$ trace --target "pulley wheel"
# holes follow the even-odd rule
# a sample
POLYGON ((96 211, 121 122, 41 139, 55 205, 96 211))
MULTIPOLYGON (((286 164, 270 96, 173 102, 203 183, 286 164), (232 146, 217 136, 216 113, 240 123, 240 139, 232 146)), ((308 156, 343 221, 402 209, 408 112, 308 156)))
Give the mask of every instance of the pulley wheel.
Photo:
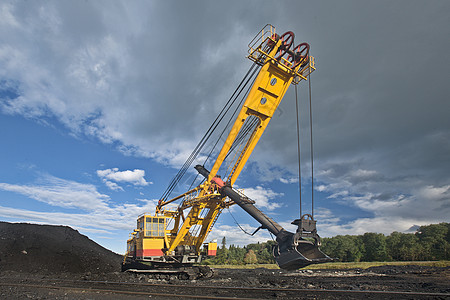
POLYGON ((293 32, 289 31, 287 32, 286 32, 280 37, 282 41, 282 42, 279 48, 275 57, 276 60, 281 59, 291 47, 293 43, 294 39, 295 36, 293 32))
POLYGON ((309 55, 309 49, 310 47, 308 43, 302 43, 298 45, 293 49, 293 55, 291 54, 290 53, 287 59, 289 61, 293 64, 292 67, 293 69, 297 67, 300 64, 302 64, 308 61, 309 55))

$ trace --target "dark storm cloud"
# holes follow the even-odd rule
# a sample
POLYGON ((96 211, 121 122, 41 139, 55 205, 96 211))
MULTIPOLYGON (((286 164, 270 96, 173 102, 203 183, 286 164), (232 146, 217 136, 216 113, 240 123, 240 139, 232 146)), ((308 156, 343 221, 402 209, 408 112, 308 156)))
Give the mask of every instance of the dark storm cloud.
MULTIPOLYGON (((307 25, 302 24, 317 60, 317 69, 312 78, 312 90, 314 121, 314 145, 318 180, 329 184, 329 192, 338 193, 349 201, 378 215, 385 213, 431 220, 448 220, 449 208, 424 214, 424 206, 437 207, 436 198, 450 200, 444 191, 450 182, 448 168, 450 161, 450 122, 447 115, 450 110, 448 72, 450 43, 448 39, 450 28, 446 14, 448 3, 436 2, 426 7, 417 2, 384 2, 368 3, 346 1, 308 8, 307 25), (380 203, 391 201, 399 204, 398 195, 404 195, 411 201, 400 210, 370 204, 376 199, 380 203)), ((295 118, 283 125, 270 127, 267 134, 271 137, 264 141, 266 151, 271 151, 284 142, 295 143, 295 133, 287 133, 285 128, 295 128, 295 118), (282 140, 283 135, 291 138, 282 140)), ((295 174, 296 152, 292 152, 277 161, 283 165, 290 161, 291 169, 295 174)), ((307 130, 303 132, 303 161, 309 161, 309 136, 307 130)), ((303 126, 308 126, 307 92, 303 96, 303 126)), ((294 105, 285 100, 281 107, 287 114, 294 105)), ((285 23, 292 24, 294 10, 289 10, 285 23)), ((297 37, 303 29, 296 28, 297 37)), ((305 90, 308 86, 304 85, 299 88, 305 90)))
MULTIPOLYGON (((2 99, 3 112, 39 117, 48 114, 55 116, 73 132, 95 136, 105 143, 119 142, 123 152, 148 156, 169 165, 180 165, 220 110, 251 64, 245 57, 248 43, 267 22, 275 25, 279 33, 290 30, 296 33, 296 44, 305 41, 311 43, 312 55, 316 57, 317 71, 311 76, 314 119, 314 143, 317 179, 329 195, 375 213, 375 218, 384 213, 428 222, 432 213, 435 220, 448 220, 448 197, 450 150, 450 121, 447 115, 450 110, 448 75, 450 42, 449 5, 448 1, 433 1, 426 5, 419 1, 331 1, 309 2, 291 1, 275 2, 271 1, 221 2, 214 1, 92 2, 33 2, 3 4, 0 31, 4 44, 0 46, 0 79, 20 82, 21 96, 13 102, 2 99), (427 201, 428 213, 423 213, 422 201, 427 201)), ((259 167, 269 181, 294 174, 297 167, 294 94, 291 87, 253 156, 259 167)), ((309 160, 307 84, 303 83, 300 87, 303 161, 309 160)))

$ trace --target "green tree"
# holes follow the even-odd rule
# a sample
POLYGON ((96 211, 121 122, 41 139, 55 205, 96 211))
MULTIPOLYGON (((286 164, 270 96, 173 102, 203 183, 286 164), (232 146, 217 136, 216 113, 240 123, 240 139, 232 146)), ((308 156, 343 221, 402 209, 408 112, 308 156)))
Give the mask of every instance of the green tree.
POLYGON ((246 254, 244 258, 244 262, 247 264, 254 264, 258 262, 255 252, 251 249, 246 253, 246 254))
POLYGON ((244 262, 244 258, 246 253, 246 249, 238 247, 239 246, 230 245, 229 250, 228 256, 229 258, 229 263, 232 264, 243 264, 244 262))
POLYGON ((450 244, 449 237, 450 223, 440 223, 438 224, 433 224, 425 226, 421 226, 416 233, 416 237, 417 236, 424 250, 422 253, 421 258, 423 260, 446 260, 450 259, 450 244))
POLYGON ((225 235, 222 239, 222 249, 226 249, 226 238, 225 235))
MULTIPOLYGON (((450 223, 442 223, 423 226, 414 234, 395 232, 386 237, 382 234, 374 233, 367 233, 353 236, 349 235, 344 236, 340 235, 330 238, 323 238, 322 243, 321 250, 330 256, 344 262, 357 261, 379 261, 394 260, 398 261, 409 260, 450 260, 450 223)), ((263 243, 250 244, 241 248, 242 247, 231 245, 227 250, 226 243, 226 238, 223 237, 221 246, 217 251, 217 256, 204 262, 206 264, 226 264, 263 263, 273 263, 272 249, 276 242, 270 240, 263 243)))
POLYGON ((270 241, 260 243, 252 244, 247 245, 247 249, 252 250, 256 255, 258 262, 259 263, 264 264, 271 263, 275 263, 275 261, 272 254, 273 250, 272 250, 274 245, 277 243, 274 241, 268 240, 270 241))
POLYGON ((333 258, 337 259, 344 262, 360 261, 362 254, 363 245, 360 236, 355 236, 347 235, 343 236, 339 235, 332 238, 323 238, 322 243, 321 250, 325 253, 333 258))
POLYGON ((387 251, 390 258, 395 261, 412 261, 420 259, 420 256, 423 251, 423 247, 419 244, 419 240, 416 235, 411 233, 406 233, 394 232, 387 236, 386 239, 387 251))
POLYGON ((258 261, 258 263, 264 264, 273 263, 273 255, 269 252, 267 248, 263 248, 263 249, 259 251, 257 255, 258 261))
POLYGON ((364 248, 362 260, 365 261, 385 261, 389 259, 387 251, 386 242, 386 238, 383 234, 379 233, 365 233, 362 237, 362 241, 364 245, 364 248))
POLYGON ((228 250, 226 247, 226 239, 227 238, 223 237, 222 242, 222 247, 219 247, 219 249, 217 249, 216 257, 212 260, 212 263, 217 264, 226 264, 228 259, 228 250))

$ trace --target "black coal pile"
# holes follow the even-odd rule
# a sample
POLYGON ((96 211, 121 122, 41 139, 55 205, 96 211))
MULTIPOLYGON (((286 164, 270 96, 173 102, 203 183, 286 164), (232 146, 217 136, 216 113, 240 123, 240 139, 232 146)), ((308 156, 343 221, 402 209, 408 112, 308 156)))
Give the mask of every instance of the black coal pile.
POLYGON ((12 271, 28 273, 104 273, 120 271, 121 256, 99 245, 77 231, 67 226, 35 225, 37 224, 0 222, 0 271, 12 271))

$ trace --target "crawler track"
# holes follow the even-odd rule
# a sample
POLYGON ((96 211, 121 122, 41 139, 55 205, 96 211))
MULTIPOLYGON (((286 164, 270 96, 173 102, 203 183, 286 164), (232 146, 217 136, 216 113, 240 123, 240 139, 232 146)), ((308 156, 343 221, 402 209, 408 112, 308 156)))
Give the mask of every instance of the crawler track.
POLYGON ((309 289, 275 288, 235 287, 211 286, 198 286, 167 284, 133 283, 80 280, 57 280, 46 279, 42 280, 29 280, 22 282, 0 282, 2 292, 6 289, 14 289, 19 300, 23 294, 29 296, 32 291, 39 293, 46 290, 57 291, 69 299, 82 299, 86 298, 95 299, 131 299, 151 296, 154 299, 269 299, 309 299, 313 298, 328 299, 409 299, 450 299, 450 293, 428 293, 395 291, 351 290, 309 289))

